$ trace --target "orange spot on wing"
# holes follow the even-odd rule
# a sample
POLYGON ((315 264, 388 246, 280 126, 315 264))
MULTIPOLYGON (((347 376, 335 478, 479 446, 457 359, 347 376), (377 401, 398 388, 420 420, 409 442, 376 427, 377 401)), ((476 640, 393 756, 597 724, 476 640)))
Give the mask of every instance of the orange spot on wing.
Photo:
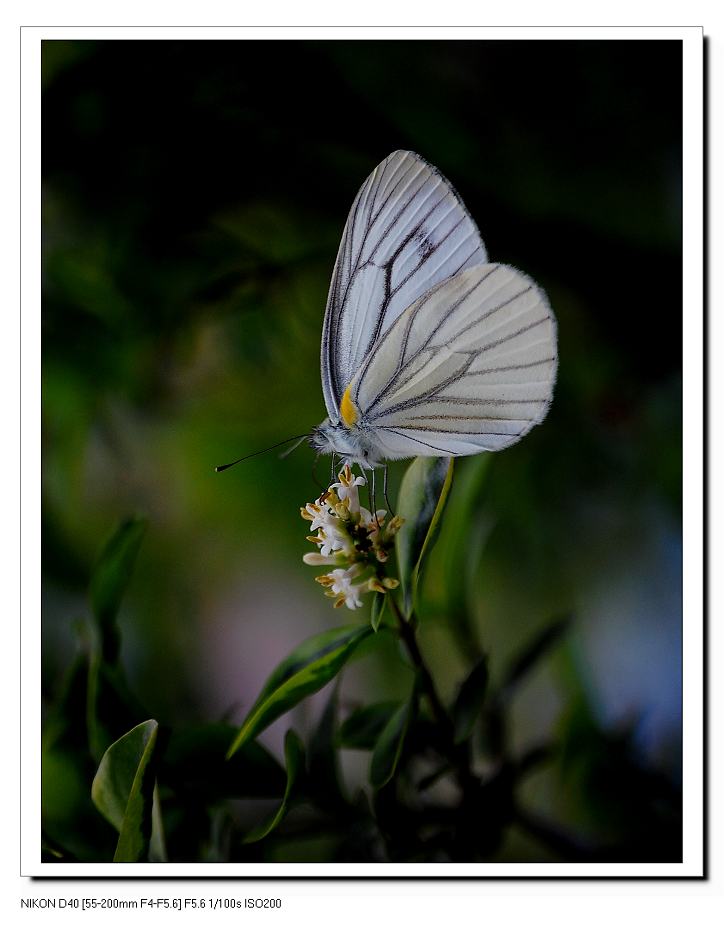
POLYGON ((340 406, 340 411, 342 418, 347 426, 350 427, 354 425, 357 421, 358 417, 357 411, 351 399, 350 389, 352 388, 350 384, 346 389, 343 395, 340 406))

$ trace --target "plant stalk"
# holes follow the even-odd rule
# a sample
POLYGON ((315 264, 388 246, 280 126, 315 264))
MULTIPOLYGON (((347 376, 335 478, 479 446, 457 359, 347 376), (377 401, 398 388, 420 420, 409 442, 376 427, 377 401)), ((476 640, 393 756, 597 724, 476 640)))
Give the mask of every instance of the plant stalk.
POLYGON ((401 638, 412 661, 419 673, 423 691, 426 695, 437 723, 442 731, 452 734, 452 723, 439 696, 431 674, 421 653, 413 625, 404 615, 400 609, 395 598, 390 596, 391 603, 398 622, 398 626, 401 638))
POLYGON ((405 617, 394 597, 388 594, 389 599, 398 622, 399 634, 420 677, 421 686, 430 706, 448 757, 458 772, 461 786, 465 790, 478 781, 470 770, 469 750, 467 744, 456 744, 454 736, 454 725, 440 698, 430 671, 420 650, 412 620, 405 617))

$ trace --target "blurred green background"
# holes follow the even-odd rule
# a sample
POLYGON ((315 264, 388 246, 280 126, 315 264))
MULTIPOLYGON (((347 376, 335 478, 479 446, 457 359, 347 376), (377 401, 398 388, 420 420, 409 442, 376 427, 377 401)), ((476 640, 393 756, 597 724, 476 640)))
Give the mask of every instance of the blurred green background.
MULTIPOLYGON (((397 147, 416 150, 451 179, 477 222, 492 260, 515 264, 544 286, 558 319, 561 363, 556 396, 547 420, 520 444, 481 463, 459 462, 458 487, 474 486, 473 507, 451 514, 428 574, 420 640, 447 698, 480 648, 490 653, 493 678, 540 625, 564 611, 574 616, 571 632, 528 681, 515 700, 512 739, 521 750, 549 736, 567 750, 531 775, 524 789, 530 806, 580 835, 616 844, 622 857, 678 859, 681 717, 681 51, 679 42, 53 41, 43 43, 43 694, 49 707, 72 660, 91 568, 111 530, 128 514, 144 514, 150 523, 123 612, 123 660, 133 690, 153 716, 172 727, 219 718, 239 722, 275 663, 304 637, 353 618, 333 612, 300 557, 309 547, 298 507, 319 494, 310 448, 281 460, 272 452, 218 476, 212 467, 312 427, 325 417, 319 378, 319 342, 327 288, 346 215, 359 185, 378 162, 397 147), (454 592, 445 558, 456 532, 468 534, 479 558, 454 592)), ((83 858, 92 855, 80 818, 88 788, 68 757, 52 760, 43 808, 54 837, 83 858)), ((402 687, 393 645, 358 662, 345 674, 343 701, 397 697, 402 687)), ((497 858, 548 859, 552 851, 511 834, 497 858)), ((289 715, 301 732, 316 718, 323 694, 289 715)), ((287 721, 281 720, 261 740, 277 753, 287 721)), ((350 783, 364 776, 358 754, 350 753, 344 765, 350 783)), ((316 476, 326 484, 329 462, 320 459, 316 476)), ((403 469, 391 468, 393 499, 403 469)))

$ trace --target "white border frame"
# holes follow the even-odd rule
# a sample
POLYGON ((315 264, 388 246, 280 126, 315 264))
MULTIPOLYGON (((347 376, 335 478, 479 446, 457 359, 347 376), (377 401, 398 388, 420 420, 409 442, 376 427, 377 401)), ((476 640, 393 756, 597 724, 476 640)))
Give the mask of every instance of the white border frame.
POLYGON ((225 28, 158 27, 120 28, 23 27, 21 34, 21 249, 21 346, 22 490, 21 584, 22 606, 21 643, 21 876, 83 877, 316 878, 699 878, 704 877, 705 800, 704 793, 704 406, 703 167, 703 31, 697 27, 446 28, 296 27, 225 28), (40 113, 40 49, 42 39, 88 39, 380 39, 453 39, 681 40, 683 49, 683 346, 683 857, 682 863, 545 864, 541 863, 453 864, 203 864, 147 864, 43 863, 40 859, 40 523, 40 310, 41 306, 40 113))

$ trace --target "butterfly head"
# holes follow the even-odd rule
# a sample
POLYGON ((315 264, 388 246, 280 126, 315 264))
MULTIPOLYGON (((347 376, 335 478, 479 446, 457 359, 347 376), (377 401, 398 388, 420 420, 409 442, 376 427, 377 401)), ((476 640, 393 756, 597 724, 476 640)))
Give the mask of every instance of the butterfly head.
POLYGON ((328 418, 312 431, 310 442, 314 449, 323 454, 335 454, 346 456, 355 454, 358 445, 353 434, 353 430, 347 427, 343 421, 333 422, 328 418))
POLYGON ((357 463, 366 467, 372 467, 379 464, 379 453, 375 454, 376 450, 368 430, 363 430, 354 425, 348 427, 342 419, 334 423, 328 418, 312 431, 310 442, 313 448, 322 454, 330 455, 334 454, 341 457, 350 463, 357 463))

